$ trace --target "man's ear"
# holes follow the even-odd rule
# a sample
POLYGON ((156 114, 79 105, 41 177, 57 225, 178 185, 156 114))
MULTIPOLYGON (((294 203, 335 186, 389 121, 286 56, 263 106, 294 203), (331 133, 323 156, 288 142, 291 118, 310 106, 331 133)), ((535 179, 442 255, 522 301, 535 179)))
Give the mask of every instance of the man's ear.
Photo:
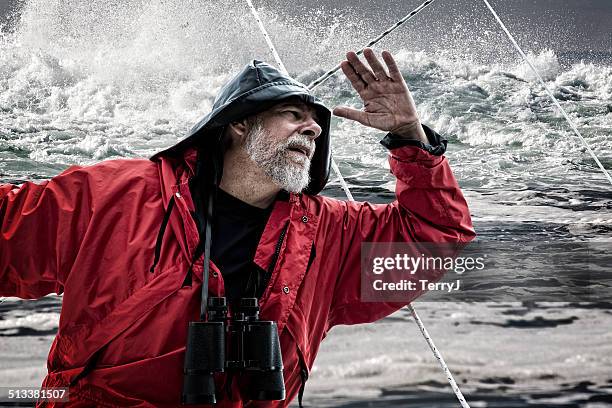
POLYGON ((231 122, 228 126, 229 133, 234 137, 239 140, 243 140, 249 131, 249 127, 247 117, 239 121, 231 122))

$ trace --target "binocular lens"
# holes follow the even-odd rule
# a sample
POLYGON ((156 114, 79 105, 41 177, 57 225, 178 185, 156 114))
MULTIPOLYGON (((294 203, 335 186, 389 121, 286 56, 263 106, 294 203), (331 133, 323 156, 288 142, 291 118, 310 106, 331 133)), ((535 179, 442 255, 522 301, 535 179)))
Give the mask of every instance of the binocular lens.
POLYGON ((216 404, 215 391, 215 385, 213 376, 209 374, 200 375, 196 374, 184 376, 182 403, 191 405, 198 404, 216 404))
POLYGON ((248 330, 245 331, 244 338, 244 359, 246 362, 247 369, 251 368, 263 371, 269 371, 282 370, 282 358, 276 323, 271 321, 254 321, 248 323, 248 330))
POLYGON ((242 396, 249 400, 285 400, 282 357, 277 325, 274 321, 259 321, 259 307, 257 298, 242 298, 236 312, 227 323, 227 306, 224 298, 209 298, 208 322, 190 322, 185 357, 183 391, 182 400, 183 404, 216 404, 214 373, 227 371, 237 374, 242 396))
POLYGON ((241 389, 245 391, 247 398, 253 400, 285 400, 285 391, 283 373, 282 358, 276 323, 271 321, 249 321, 248 329, 245 333, 244 350, 244 357, 247 364, 241 389))
POLYGON ((184 368, 183 394, 182 398, 183 404, 215 404, 215 387, 213 373, 225 371, 225 328, 223 322, 189 322, 188 334, 184 368))
POLYGON ((246 371, 241 378, 241 389, 243 394, 247 399, 263 401, 268 400, 285 400, 285 391, 283 373, 282 371, 246 371))

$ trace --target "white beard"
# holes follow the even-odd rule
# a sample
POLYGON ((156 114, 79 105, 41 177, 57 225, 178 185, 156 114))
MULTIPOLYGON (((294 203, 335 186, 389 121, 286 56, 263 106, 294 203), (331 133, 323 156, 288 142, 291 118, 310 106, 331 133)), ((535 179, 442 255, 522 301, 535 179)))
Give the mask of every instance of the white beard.
POLYGON ((299 156, 289 150, 289 146, 296 145, 300 145, 309 146, 312 153, 314 150, 314 143, 306 136, 294 134, 284 142, 274 146, 270 144, 271 137, 269 133, 260 122, 254 125, 246 136, 244 144, 245 149, 250 158, 281 188, 289 192, 300 193, 307 187, 310 181, 309 169, 310 170, 311 159, 304 156, 299 156), (297 160, 302 163, 296 163, 297 160))

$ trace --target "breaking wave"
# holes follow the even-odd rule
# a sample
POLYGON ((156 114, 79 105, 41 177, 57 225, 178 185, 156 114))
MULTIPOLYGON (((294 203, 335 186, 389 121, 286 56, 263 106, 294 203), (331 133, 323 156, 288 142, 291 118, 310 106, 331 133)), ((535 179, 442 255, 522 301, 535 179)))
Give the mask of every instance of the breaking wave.
MULTIPOLYGON (((242 1, 204 3, 189 0, 61 2, 30 0, 23 5, 17 25, 0 36, 0 172, 7 181, 51 177, 70 164, 87 164, 111 157, 146 157, 181 138, 195 121, 209 110, 219 87, 238 69, 253 58, 273 60, 242 1)), ((422 120, 451 140, 448 156, 463 187, 479 192, 494 193, 498 201, 540 205, 541 195, 529 202, 530 192, 562 185, 573 202, 604 204, 608 197, 584 197, 585 191, 600 189, 604 179, 524 63, 516 58, 495 63, 439 46, 440 38, 435 46, 413 49, 400 45, 392 49, 417 103, 422 120)), ((288 68, 300 80, 307 83, 337 63, 345 51, 365 42, 381 28, 337 10, 312 9, 302 20, 263 7, 261 15, 288 68)), ((582 61, 565 68, 553 50, 542 49, 529 56, 607 168, 612 166, 612 66, 582 61)), ((366 193, 374 188, 393 189, 384 152, 376 142, 382 134, 353 123, 333 119, 334 152, 350 182, 366 193)), ((318 95, 330 105, 360 103, 343 76, 336 76, 317 90, 318 95)), ((335 182, 330 185, 332 195, 337 193, 335 182)), ((550 205, 551 196, 543 199, 550 205)))

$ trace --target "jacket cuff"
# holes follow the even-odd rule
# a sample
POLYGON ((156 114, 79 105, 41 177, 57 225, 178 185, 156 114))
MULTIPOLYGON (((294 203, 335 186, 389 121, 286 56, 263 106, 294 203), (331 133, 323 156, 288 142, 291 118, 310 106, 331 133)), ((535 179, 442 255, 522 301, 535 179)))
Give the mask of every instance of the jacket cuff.
POLYGON ((445 153, 447 145, 447 140, 426 125, 422 125, 424 131, 430 144, 426 144, 418 140, 407 139, 389 132, 380 142, 385 147, 390 150, 408 146, 415 146, 420 148, 435 156, 441 156, 445 153))

